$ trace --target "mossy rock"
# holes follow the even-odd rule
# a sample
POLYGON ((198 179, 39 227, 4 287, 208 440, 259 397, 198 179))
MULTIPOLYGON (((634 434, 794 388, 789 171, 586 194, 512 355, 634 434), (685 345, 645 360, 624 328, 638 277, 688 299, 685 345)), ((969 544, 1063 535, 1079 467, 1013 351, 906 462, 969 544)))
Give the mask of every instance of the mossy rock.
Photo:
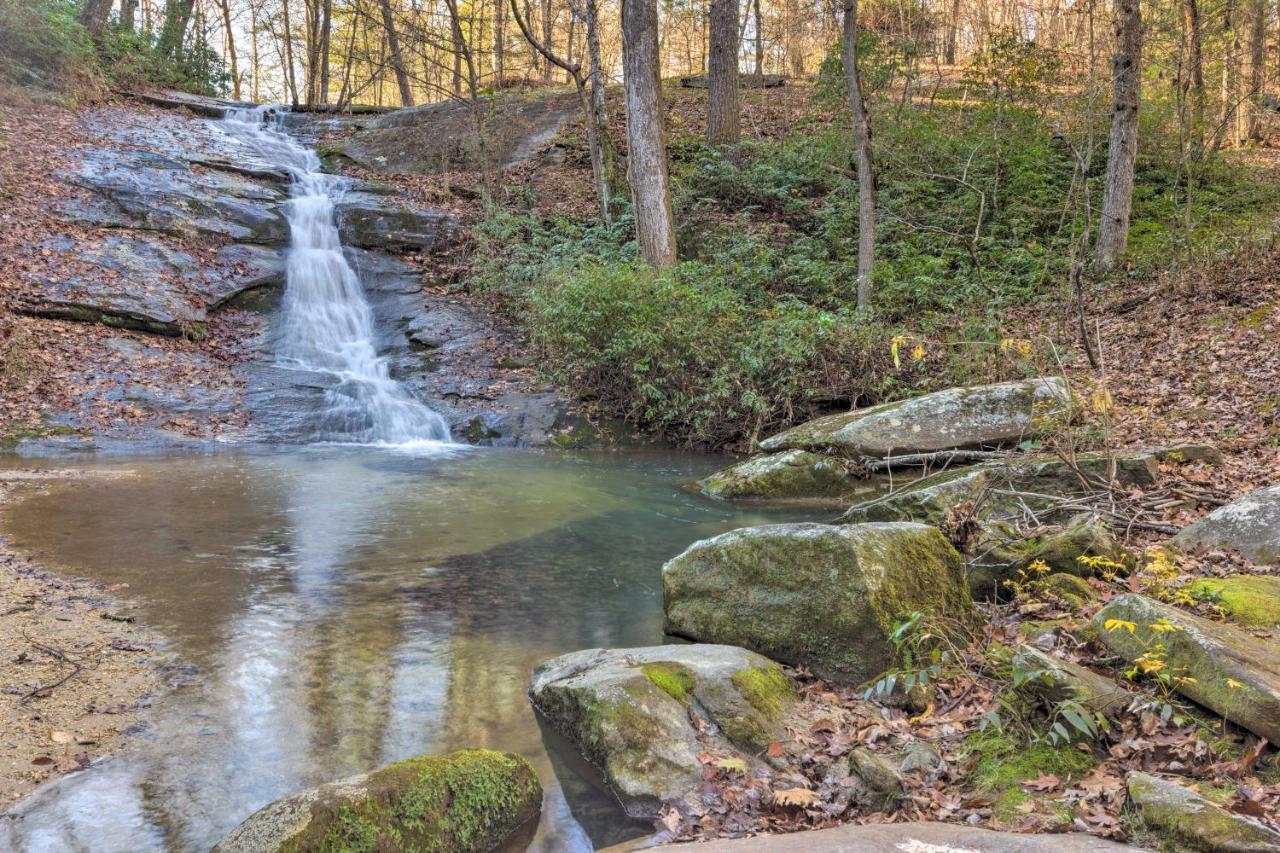
POLYGON ((970 620, 975 612, 965 587, 960 557, 936 528, 904 523, 837 525, 800 523, 743 528, 697 543, 662 567, 667 633, 699 641, 743 646, 785 663, 809 666, 822 677, 849 683, 863 682, 894 666, 896 651, 889 637, 896 626, 918 611, 936 619, 970 620))
POLYGON ((1086 579, 1071 574, 1058 572, 1049 575, 1034 584, 1034 591, 1037 596, 1056 600, 1064 604, 1069 610, 1078 611, 1091 604, 1097 603, 1098 594, 1086 579))
POLYGON ((1193 582, 1187 587, 1190 594, 1199 599, 1213 601, 1236 623, 1248 628, 1267 629, 1280 626, 1280 576, 1250 575, 1237 575, 1226 578, 1205 578, 1193 582))
POLYGON ((1012 658, 1013 669, 1023 675, 1022 689, 1053 705, 1072 700, 1090 711, 1114 718, 1119 716, 1133 701, 1133 695, 1116 681, 1073 662, 1060 659, 1029 645, 1021 645, 1012 658))
MULTIPOLYGON (((1095 572, 1079 559, 1085 557, 1101 557, 1119 563, 1125 559, 1124 549, 1120 547, 1111 531, 1101 524, 1076 524, 1050 534, 1026 539, 1004 538, 1017 535, 1000 522, 985 526, 976 555, 967 562, 969 586, 974 598, 995 598, 1005 591, 1005 582, 1017 579, 1035 563, 1042 563, 1052 572, 1059 575, 1085 577, 1095 572)), ((1089 601, 1093 596, 1087 584, 1072 587, 1069 580, 1054 581, 1055 590, 1080 600, 1067 599, 1078 607, 1089 601)))
POLYGON ((791 450, 780 453, 756 456, 719 471, 698 482, 703 494, 722 499, 816 499, 837 500, 852 495, 861 487, 866 489, 865 473, 860 467, 841 457, 816 454, 800 450, 791 450))
POLYGON ((542 789, 533 767, 521 756, 484 750, 465 750, 444 755, 418 757, 275 801, 251 815, 214 848, 214 853, 300 853, 307 851, 411 850, 449 852, 494 850, 521 828, 536 820, 541 810, 542 789))
POLYGON ((1225 506, 1216 509, 1175 536, 1171 543, 1179 547, 1192 550, 1215 549, 1235 550, 1254 563, 1267 565, 1280 564, 1280 484, 1250 493, 1225 506))
POLYGON ((1093 623, 1101 642, 1114 654, 1130 662, 1161 644, 1168 671, 1177 677, 1173 684, 1178 692, 1240 726, 1275 743, 1280 741, 1280 644, 1254 636, 1233 625, 1214 622, 1142 595, 1128 594, 1113 599, 1095 615, 1093 623))
POLYGON ((786 737, 782 722, 797 699, 795 687, 778 664, 744 649, 718 645, 673 645, 630 649, 594 649, 571 653, 545 662, 535 670, 530 691, 530 700, 552 726, 575 743, 587 759, 598 767, 630 816, 653 817, 662 803, 680 800, 702 782, 701 752, 711 749, 748 760, 764 751, 770 742, 786 737), (705 722, 701 732, 690 723, 691 714, 705 722))
POLYGON ((1221 851, 1225 853, 1280 853, 1280 834, 1248 818, 1228 811, 1201 794, 1191 790, 1176 782, 1140 772, 1130 773, 1127 786, 1130 801, 1139 813, 1146 827, 1175 845, 1201 851, 1221 851))
MULTIPOLYGON (((1010 823, 1027 816, 1018 808, 1034 798, 1022 785, 1044 774, 1055 775, 1065 783, 1069 783, 1087 774, 1097 764, 1093 756, 1070 745, 1055 747, 1043 742, 1029 743, 1019 740, 1011 734, 992 730, 971 735, 965 745, 965 751, 975 762, 972 780, 975 791, 992 799, 993 816, 1002 823, 1010 823)), ((1055 822, 1070 823, 1071 813, 1065 805, 1046 801, 1043 814, 1055 822)))

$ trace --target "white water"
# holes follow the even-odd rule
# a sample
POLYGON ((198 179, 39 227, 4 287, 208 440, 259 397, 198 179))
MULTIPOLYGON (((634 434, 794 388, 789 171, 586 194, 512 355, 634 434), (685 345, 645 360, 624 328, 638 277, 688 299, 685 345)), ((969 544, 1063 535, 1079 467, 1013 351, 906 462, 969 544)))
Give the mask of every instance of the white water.
POLYGON ((230 111, 222 126, 267 163, 287 169, 292 177, 291 197, 285 213, 291 229, 282 332, 276 355, 282 366, 331 374, 338 384, 326 392, 326 408, 316 437, 319 441, 416 447, 447 443, 451 437, 445 420, 414 397, 389 375, 388 364, 376 353, 372 312, 358 277, 344 255, 335 217, 335 201, 342 193, 342 180, 321 172, 318 154, 291 138, 273 118, 280 114, 273 108, 230 111))

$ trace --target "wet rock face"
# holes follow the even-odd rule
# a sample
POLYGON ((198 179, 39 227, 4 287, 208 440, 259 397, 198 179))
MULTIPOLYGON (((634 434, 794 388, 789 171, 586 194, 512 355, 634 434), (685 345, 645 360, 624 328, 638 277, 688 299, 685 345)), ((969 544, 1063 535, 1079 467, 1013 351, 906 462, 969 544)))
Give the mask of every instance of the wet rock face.
POLYGON ((1183 530, 1172 540, 1174 544, 1185 549, 1234 549, 1251 561, 1262 564, 1280 564, 1280 484, 1258 490, 1212 512, 1183 530))
POLYGON ((1130 662, 1162 643, 1169 673, 1183 677, 1174 681, 1175 689, 1190 699, 1246 729, 1273 742, 1280 742, 1280 646, 1228 624, 1214 622, 1141 595, 1129 594, 1114 598, 1094 616, 1093 628, 1109 651, 1130 662), (1156 625, 1173 630, 1158 630, 1151 626, 1156 625), (1107 621, 1117 620, 1108 631, 1107 621))
POLYGON ((745 649, 721 645, 675 645, 629 649, 593 649, 571 653, 545 662, 535 670, 530 690, 530 700, 552 726, 574 742, 588 759, 599 768, 631 817, 652 817, 662 803, 680 801, 702 782, 703 766, 698 755, 709 748, 738 755, 748 764, 773 741, 783 738, 783 719, 796 700, 795 688, 777 664, 745 649), (701 732, 691 723, 691 716, 702 721, 701 732))
POLYGON ((1071 398, 1065 381, 1054 377, 981 386, 954 388, 914 398, 822 418, 797 427, 761 442, 761 449, 771 452, 789 449, 841 452, 846 455, 879 458, 897 455, 927 453, 960 448, 987 448, 1008 446, 1039 434, 1043 427, 1068 415, 1071 398))
POLYGON ((498 848, 517 831, 536 822, 541 809, 542 789, 533 767, 521 756, 484 750, 465 750, 444 755, 412 758, 363 775, 327 784, 274 802, 255 812, 212 849, 217 853, 264 853, 331 850, 448 850, 480 853, 498 848))
POLYGON ((1146 825, 1161 836, 1209 853, 1280 853, 1280 834, 1246 817, 1226 810, 1199 794, 1174 781, 1139 772, 1130 773, 1127 787, 1131 803, 1136 807, 1146 825))
POLYGON ((861 683, 895 664, 895 649, 889 638, 896 625, 918 612, 967 620, 973 612, 959 555, 936 528, 907 523, 836 525, 798 523, 743 528, 695 544, 662 567, 667 633, 695 640, 743 646, 785 663, 809 666, 819 676, 848 683, 861 683))
POLYGON ((382 195, 362 192, 346 194, 336 206, 336 214, 344 244, 364 248, 383 249, 391 251, 414 251, 434 252, 453 247, 463 236, 463 227, 455 215, 444 211, 423 208, 382 195))

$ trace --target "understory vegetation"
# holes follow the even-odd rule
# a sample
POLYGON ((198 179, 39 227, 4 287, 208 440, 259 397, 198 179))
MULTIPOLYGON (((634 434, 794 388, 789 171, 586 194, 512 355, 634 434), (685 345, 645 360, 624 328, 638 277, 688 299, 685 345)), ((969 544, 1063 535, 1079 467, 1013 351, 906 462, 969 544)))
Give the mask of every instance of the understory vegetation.
MULTIPOLYGON (((837 61, 802 95, 810 100, 784 131, 727 147, 707 146, 699 133, 684 130, 669 141, 680 262, 661 273, 640 261, 625 200, 615 223, 547 216, 535 208, 494 210, 481 228, 473 286, 498 297, 520 318, 553 377, 595 402, 603 415, 624 417, 687 443, 741 447, 785 424, 829 410, 910 395, 944 385, 995 380, 1058 367, 1042 342, 1010 341, 1008 314, 1031 304, 1072 308, 1072 264, 1083 234, 1096 226, 1106 154, 1105 104, 1058 93, 1061 71, 1026 46, 1001 45, 975 63, 968 76, 901 101, 885 86, 875 115, 879 224, 874 311, 855 311, 858 199, 837 61)), ((1152 98, 1145 108, 1127 264, 1106 282, 1117 287, 1173 267, 1195 265, 1273 233, 1276 186, 1255 180, 1236 154, 1179 149, 1175 105, 1152 98)), ((675 112, 700 110, 704 100, 675 88, 667 90, 675 112)), ((892 61, 872 51, 868 64, 892 61)))

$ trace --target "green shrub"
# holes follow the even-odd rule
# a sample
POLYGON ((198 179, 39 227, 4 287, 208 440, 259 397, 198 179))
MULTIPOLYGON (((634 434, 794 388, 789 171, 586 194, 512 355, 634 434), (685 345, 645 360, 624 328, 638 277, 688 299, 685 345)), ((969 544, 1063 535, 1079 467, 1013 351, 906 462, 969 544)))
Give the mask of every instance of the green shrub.
POLYGON ((78 19, 79 5, 72 0, 0 0, 0 80, 21 86, 66 91, 78 94, 98 90, 102 81, 91 38, 78 19))

